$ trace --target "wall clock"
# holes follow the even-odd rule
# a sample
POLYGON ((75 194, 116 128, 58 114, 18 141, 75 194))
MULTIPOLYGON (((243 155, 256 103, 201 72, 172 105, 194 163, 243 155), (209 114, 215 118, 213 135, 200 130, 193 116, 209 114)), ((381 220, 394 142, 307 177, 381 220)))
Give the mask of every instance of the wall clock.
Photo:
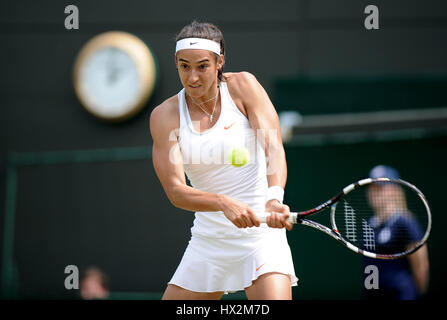
POLYGON ((155 56, 142 40, 131 34, 119 31, 111 31, 96 36, 86 43, 80 51, 75 61, 73 75, 74 86, 77 97, 86 110, 96 117, 104 120, 116 122, 127 120, 136 115, 143 107, 150 97, 154 90, 157 78, 157 65, 155 56))

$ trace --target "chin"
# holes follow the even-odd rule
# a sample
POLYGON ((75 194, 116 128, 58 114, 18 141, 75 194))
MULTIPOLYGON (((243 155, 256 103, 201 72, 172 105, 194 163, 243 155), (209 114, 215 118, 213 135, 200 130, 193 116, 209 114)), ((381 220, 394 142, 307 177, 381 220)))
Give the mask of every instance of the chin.
POLYGON ((193 88, 188 86, 186 89, 187 92, 191 97, 198 98, 202 96, 206 93, 206 91, 203 86, 197 87, 198 88, 193 88))

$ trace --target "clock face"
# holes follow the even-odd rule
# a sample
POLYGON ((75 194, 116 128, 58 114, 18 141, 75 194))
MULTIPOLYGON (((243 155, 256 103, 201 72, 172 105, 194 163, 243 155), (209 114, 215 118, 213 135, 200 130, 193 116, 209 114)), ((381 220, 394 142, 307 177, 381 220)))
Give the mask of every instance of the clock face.
POLYGON ((91 54, 80 71, 80 78, 82 85, 81 90, 84 92, 87 102, 99 116, 108 117, 118 117, 127 112, 138 102, 140 92, 140 84, 138 70, 135 61, 131 58, 127 52, 115 47, 105 47, 91 54))
POLYGON ((106 121, 119 122, 129 119, 138 113, 145 105, 154 90, 157 78, 157 66, 155 57, 142 40, 131 34, 119 31, 111 31, 97 35, 85 44, 75 60, 73 76, 74 88, 77 96, 84 108, 96 117, 106 121))

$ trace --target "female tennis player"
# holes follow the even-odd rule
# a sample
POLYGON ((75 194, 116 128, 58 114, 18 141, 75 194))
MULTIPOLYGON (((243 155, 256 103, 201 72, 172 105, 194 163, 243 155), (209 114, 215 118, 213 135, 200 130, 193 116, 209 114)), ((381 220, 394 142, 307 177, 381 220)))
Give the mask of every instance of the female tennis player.
POLYGON ((284 230, 293 228, 287 220, 290 212, 288 206, 282 203, 287 174, 285 154, 281 138, 278 116, 266 92, 254 76, 246 72, 234 73, 223 73, 225 50, 223 34, 214 24, 193 22, 183 28, 176 38, 175 62, 183 89, 177 94, 169 98, 151 112, 150 127, 153 143, 153 164, 158 177, 170 201, 176 207, 195 212, 190 242, 176 271, 164 292, 163 299, 220 299, 224 293, 245 290, 248 299, 292 299, 291 287, 297 284, 291 253, 284 230), (261 224, 257 216, 259 212, 272 212, 266 224, 261 224), (191 187, 185 182, 185 172, 190 181, 191 187), (233 161, 235 156, 241 160, 237 164, 233 161))

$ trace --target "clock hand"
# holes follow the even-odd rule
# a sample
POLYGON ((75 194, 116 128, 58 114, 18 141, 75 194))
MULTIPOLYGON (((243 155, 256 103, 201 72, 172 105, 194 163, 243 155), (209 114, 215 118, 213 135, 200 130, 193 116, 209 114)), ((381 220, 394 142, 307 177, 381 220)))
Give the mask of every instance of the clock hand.
POLYGON ((116 61, 114 57, 116 56, 116 50, 112 48, 109 52, 108 58, 106 63, 108 63, 106 67, 108 71, 107 73, 108 77, 108 82, 109 84, 113 84, 117 80, 120 69, 121 68, 117 67, 116 61))
POLYGON ((111 69, 108 73, 108 83, 110 84, 114 84, 112 83, 116 82, 117 78, 118 78, 119 70, 118 68, 115 68, 111 69))

